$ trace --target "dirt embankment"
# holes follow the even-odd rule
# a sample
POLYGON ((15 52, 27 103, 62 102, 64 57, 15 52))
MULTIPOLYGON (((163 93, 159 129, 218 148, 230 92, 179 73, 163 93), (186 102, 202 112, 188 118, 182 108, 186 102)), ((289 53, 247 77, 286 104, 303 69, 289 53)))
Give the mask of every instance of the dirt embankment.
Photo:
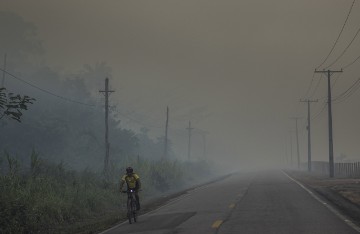
POLYGON ((318 194, 325 200, 332 204, 346 216, 350 218, 352 221, 358 225, 360 225, 360 178, 330 178, 326 176, 311 173, 295 171, 286 172, 310 189, 314 191, 318 194))

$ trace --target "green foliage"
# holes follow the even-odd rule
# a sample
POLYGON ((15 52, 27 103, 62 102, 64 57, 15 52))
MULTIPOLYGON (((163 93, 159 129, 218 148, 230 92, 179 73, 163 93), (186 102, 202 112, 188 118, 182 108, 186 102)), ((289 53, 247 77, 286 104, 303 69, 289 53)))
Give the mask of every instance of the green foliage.
POLYGON ((21 122, 22 110, 27 110, 27 106, 28 104, 32 104, 36 100, 33 98, 28 97, 30 96, 22 96, 18 94, 16 95, 12 93, 6 93, 6 89, 4 88, 0 88, 0 119, 1 119, 5 116, 7 116, 19 122, 21 122))
POLYGON ((18 174, 19 166, 19 161, 15 158, 11 157, 7 151, 4 152, 8 165, 9 176, 13 177, 17 175, 18 174))
POLYGON ((208 166, 202 163, 183 163, 176 161, 153 161, 145 160, 139 157, 127 157, 122 163, 123 167, 112 164, 112 180, 105 182, 102 173, 96 173, 87 168, 82 171, 68 170, 63 162, 56 164, 50 163, 40 158, 37 152, 33 150, 30 157, 30 166, 27 170, 13 157, 6 152, 4 154, 8 167, 7 173, 0 174, 0 233, 73 233, 79 230, 83 231, 85 223, 94 223, 107 216, 109 220, 116 220, 121 214, 126 215, 122 208, 127 198, 118 192, 120 179, 124 173, 126 166, 131 165, 142 179, 142 187, 141 200, 163 193, 180 189, 185 187, 189 178, 196 179, 208 166), (79 229, 74 228, 80 224, 84 223, 79 229))
POLYGON ((31 164, 30 171, 20 175, 19 172, 20 165, 18 161, 6 153, 4 157, 8 160, 9 172, 0 176, 0 233, 33 233, 37 232, 46 233, 51 233, 58 232, 65 226, 74 224, 79 221, 95 217, 116 209, 120 212, 120 208, 123 201, 117 192, 114 185, 108 188, 101 186, 103 181, 101 177, 87 169, 81 172, 66 170, 63 163, 55 164, 47 163, 39 158, 34 150, 31 155, 31 164))
POLYGON ((33 177, 37 177, 40 173, 41 171, 42 161, 39 157, 37 153, 36 153, 34 149, 33 150, 31 154, 31 165, 30 169, 31 174, 33 177))

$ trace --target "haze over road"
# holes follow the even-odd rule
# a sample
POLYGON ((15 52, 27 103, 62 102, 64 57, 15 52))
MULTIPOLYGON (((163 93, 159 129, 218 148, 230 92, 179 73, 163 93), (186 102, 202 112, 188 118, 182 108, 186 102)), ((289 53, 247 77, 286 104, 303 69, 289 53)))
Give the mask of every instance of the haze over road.
POLYGON ((140 217, 139 223, 132 225, 125 223, 103 233, 109 234, 118 233, 215 233, 223 234, 232 233, 306 233, 349 234, 358 232, 317 200, 295 182, 280 171, 273 171, 269 172, 235 174, 223 180, 193 190, 164 206, 140 217))

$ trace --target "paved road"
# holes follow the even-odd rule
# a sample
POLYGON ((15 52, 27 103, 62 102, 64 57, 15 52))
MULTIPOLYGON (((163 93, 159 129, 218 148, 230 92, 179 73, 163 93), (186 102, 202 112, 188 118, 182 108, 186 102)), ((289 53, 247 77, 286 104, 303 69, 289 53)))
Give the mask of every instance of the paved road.
POLYGON ((295 182, 278 170, 264 173, 235 174, 224 180, 195 189, 160 208, 147 214, 140 216, 138 223, 130 225, 125 223, 105 232, 106 234, 123 233, 154 234, 183 233, 200 233, 204 234, 209 233, 227 234, 232 233, 256 234, 269 233, 279 234, 284 233, 289 234, 305 233, 318 234, 351 234, 359 233, 332 211, 317 200, 295 182))

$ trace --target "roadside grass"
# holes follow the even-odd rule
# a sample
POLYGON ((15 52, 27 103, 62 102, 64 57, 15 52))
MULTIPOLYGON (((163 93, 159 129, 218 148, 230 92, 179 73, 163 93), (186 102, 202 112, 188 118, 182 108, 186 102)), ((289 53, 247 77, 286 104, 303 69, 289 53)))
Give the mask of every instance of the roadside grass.
POLYGON ((47 162, 39 157, 34 150, 31 155, 30 167, 27 168, 14 158, 5 152, 3 157, 0 157, 0 202, 0 233, 92 233, 102 228, 107 227, 123 219, 125 215, 125 201, 126 197, 119 193, 119 182, 127 165, 132 165, 140 175, 143 187, 142 199, 160 194, 169 190, 179 188, 185 185, 187 181, 196 179, 201 174, 211 173, 207 165, 203 163, 182 163, 175 161, 149 161, 129 158, 120 163, 124 166, 112 165, 109 179, 105 180, 103 174, 94 172, 89 169, 78 171, 67 169, 63 163, 55 164, 47 162))

